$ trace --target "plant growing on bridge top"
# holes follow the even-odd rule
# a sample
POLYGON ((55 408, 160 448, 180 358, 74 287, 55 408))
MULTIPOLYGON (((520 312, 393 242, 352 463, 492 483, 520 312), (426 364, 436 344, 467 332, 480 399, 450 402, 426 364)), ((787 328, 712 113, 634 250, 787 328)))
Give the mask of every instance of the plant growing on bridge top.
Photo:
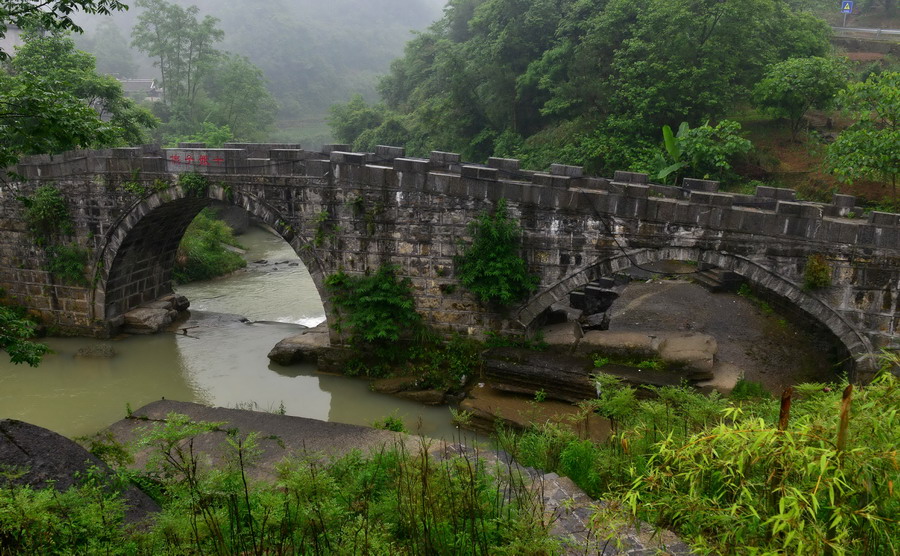
POLYGON ((832 283, 832 270, 828 263, 827 259, 821 254, 815 254, 808 257, 804 271, 804 288, 808 290, 815 290, 830 287, 832 283))
POLYGON ((350 343, 362 352, 372 352, 380 361, 395 362, 406 352, 398 347, 398 342, 411 337, 421 326, 421 316, 416 312, 409 279, 396 277, 396 266, 383 264, 375 273, 362 276, 352 276, 340 271, 326 278, 325 285, 340 316, 339 328, 346 328, 350 334, 350 343))
POLYGON ((50 184, 38 188, 33 195, 29 197, 21 196, 17 198, 25 207, 24 218, 36 244, 41 246, 50 243, 57 235, 71 235, 73 231, 73 226, 65 199, 59 190, 50 184))
POLYGON ((178 178, 178 185, 184 188, 187 195, 199 197, 207 196, 209 185, 209 180, 205 175, 194 172, 188 173, 180 174, 178 178))
POLYGON ((462 253, 455 258, 456 274, 463 286, 476 295, 482 303, 508 306, 522 299, 535 290, 539 280, 536 276, 529 273, 526 262, 519 254, 521 246, 521 232, 519 226, 508 216, 506 199, 500 199, 493 214, 483 213, 478 220, 469 223, 469 231, 472 236, 472 243, 464 249, 462 253))

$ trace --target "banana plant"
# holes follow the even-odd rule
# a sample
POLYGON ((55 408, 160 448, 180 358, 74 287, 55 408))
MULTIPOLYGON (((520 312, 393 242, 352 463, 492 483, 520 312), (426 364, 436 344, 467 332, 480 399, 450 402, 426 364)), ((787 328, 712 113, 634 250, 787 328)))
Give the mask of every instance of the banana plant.
POLYGON ((684 154, 679 140, 686 135, 690 128, 688 122, 682 122, 679 127, 677 134, 673 134, 671 127, 667 124, 662 127, 663 140, 666 151, 669 156, 669 161, 663 161, 663 164, 670 161, 672 163, 660 170, 657 175, 657 179, 662 180, 666 180, 671 174, 675 173, 675 179, 677 183, 677 172, 682 169, 690 165, 688 161, 683 160, 684 154))

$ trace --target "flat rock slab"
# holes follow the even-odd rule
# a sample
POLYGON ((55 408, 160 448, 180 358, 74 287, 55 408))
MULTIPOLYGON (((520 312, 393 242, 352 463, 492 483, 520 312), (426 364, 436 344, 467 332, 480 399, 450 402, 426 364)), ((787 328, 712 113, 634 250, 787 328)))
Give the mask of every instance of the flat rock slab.
POLYGON ((302 362, 317 362, 319 354, 330 346, 329 332, 326 322, 316 327, 305 330, 298 334, 281 340, 268 354, 268 358, 275 363, 285 366, 302 362))
MULTIPOLYGON (((53 486, 60 491, 64 491, 78 484, 80 475, 86 474, 88 470, 95 467, 103 474, 112 477, 114 474, 107 465, 75 442, 47 429, 16 420, 5 419, 0 421, 0 467, 14 468, 25 472, 22 476, 12 480, 12 484, 29 485, 36 489, 41 489, 53 486)), ((159 506, 148 496, 131 485, 123 494, 127 505, 126 520, 130 522, 140 521, 151 513, 159 511, 159 506)), ((0 475, 0 486, 4 485, 5 479, 0 475)))
POLYGON ((640 332, 624 331, 620 332, 608 331, 587 331, 576 347, 576 353, 588 354, 595 352, 617 356, 643 358, 657 358, 685 369, 688 374, 687 378, 694 380, 712 380, 718 344, 714 337, 707 334, 691 332, 640 332))
MULTIPOLYGON (((300 417, 226 408, 215 408, 193 403, 162 400, 147 405, 133 412, 131 416, 115 423, 107 429, 118 442, 125 444, 134 443, 152 428, 164 426, 169 414, 174 413, 185 415, 193 422, 222 423, 217 429, 194 439, 193 448, 200 456, 202 463, 208 466, 223 466, 231 452, 226 448, 229 429, 236 429, 242 436, 256 431, 261 455, 250 475, 258 479, 271 479, 276 476, 275 465, 288 456, 306 456, 339 457, 356 450, 366 452, 402 444, 411 449, 419 445, 420 438, 361 426, 327 422, 300 417)), ((144 470, 150 450, 145 448, 136 452, 133 468, 144 470)))

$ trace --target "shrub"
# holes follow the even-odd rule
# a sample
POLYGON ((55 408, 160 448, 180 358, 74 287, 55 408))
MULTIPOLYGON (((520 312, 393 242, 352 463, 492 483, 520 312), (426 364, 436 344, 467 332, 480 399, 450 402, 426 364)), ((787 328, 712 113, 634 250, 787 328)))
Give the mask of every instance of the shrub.
POLYGON ((46 247, 47 261, 46 270, 66 285, 89 286, 90 282, 85 275, 85 271, 88 261, 89 254, 87 250, 73 245, 50 245, 46 247))
POLYGON ((469 225, 469 230, 473 238, 472 243, 455 259, 456 273, 463 286, 476 295, 482 303, 507 306, 520 300, 536 289, 539 279, 529 273, 525 262, 519 255, 521 235, 518 225, 509 218, 505 199, 500 199, 492 216, 485 212, 480 218, 469 225))
POLYGON ((396 268, 391 265, 382 265, 375 273, 362 276, 352 276, 340 271, 328 277, 325 282, 326 288, 332 295, 332 302, 339 313, 339 322, 335 324, 339 330, 346 329, 349 333, 349 341, 363 353, 371 353, 383 361, 390 362, 397 361, 406 355, 406 350, 399 341, 403 339, 408 340, 421 326, 421 319, 415 309, 410 280, 406 278, 400 279, 396 276, 396 268))
POLYGON ((46 245, 58 235, 71 235, 73 231, 73 226, 65 199, 56 187, 50 185, 46 185, 38 188, 32 197, 18 197, 19 201, 25 206, 24 217, 31 233, 34 237, 36 245, 46 245))
POLYGON ((822 255, 818 254, 808 256, 804 272, 804 288, 808 290, 815 290, 830 287, 832 282, 832 271, 826 258, 822 255))

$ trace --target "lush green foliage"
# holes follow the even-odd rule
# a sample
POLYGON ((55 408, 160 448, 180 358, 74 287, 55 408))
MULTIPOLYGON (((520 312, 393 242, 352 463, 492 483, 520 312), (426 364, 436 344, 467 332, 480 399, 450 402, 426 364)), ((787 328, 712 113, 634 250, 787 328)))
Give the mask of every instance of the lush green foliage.
POLYGON ((327 289, 332 295, 331 299, 339 315, 338 329, 349 331, 349 341, 363 352, 371 350, 378 359, 388 362, 401 359, 405 351, 398 342, 410 339, 421 327, 421 319, 416 310, 410 289, 411 283, 408 278, 398 279, 393 266, 385 265, 380 267, 373 273, 362 276, 352 276, 340 271, 328 277, 325 283, 327 289))
POLYGON ((18 311, 13 308, 0 305, 0 350, 5 350, 13 364, 26 363, 33 367, 38 366, 43 355, 50 351, 46 345, 30 341, 35 335, 35 324, 24 316, 23 312, 18 311))
POLYGON ((209 186, 209 180, 207 176, 199 173, 191 172, 178 175, 178 185, 184 188, 187 194, 193 196, 202 197, 207 194, 209 186))
POLYGON ((893 186, 893 197, 897 199, 897 180, 900 173, 900 72, 886 72, 870 75, 866 81, 851 84, 838 97, 839 103, 853 114, 859 121, 842 132, 829 147, 826 162, 837 176, 847 181, 862 179, 880 180, 893 186))
POLYGON ((792 58, 768 67, 764 78, 756 84, 753 93, 754 103, 775 116, 788 118, 794 140, 801 125, 803 117, 810 108, 828 108, 834 97, 847 84, 847 69, 844 63, 835 58, 815 57, 792 58))
POLYGON ((67 236, 73 234, 73 226, 66 201, 61 192, 55 187, 51 185, 45 185, 39 187, 32 196, 17 198, 25 207, 23 215, 29 229, 37 245, 45 245, 55 240, 60 236, 67 236))
POLYGON ((455 272, 462 285, 477 296, 482 303, 508 306, 524 298, 536 288, 539 279, 529 273, 527 265, 520 255, 521 233, 517 223, 508 217, 506 202, 502 198, 497 204, 493 214, 483 213, 479 219, 470 223, 469 232, 472 237, 472 243, 463 249, 461 254, 455 258, 455 272))
MULTIPOLYGON (((371 117, 368 130, 379 129, 374 135, 404 140, 409 152, 422 153, 432 149, 457 151, 472 161, 495 155, 520 157, 528 167, 545 167, 550 161, 580 164, 595 172, 625 169, 652 158, 653 143, 660 126, 685 120, 694 126, 723 115, 738 101, 745 100, 769 64, 791 57, 818 56, 828 51, 826 24, 791 4, 774 0, 726 1, 662 0, 453 0, 447 5, 442 19, 408 43, 405 57, 396 61, 379 87, 386 109, 365 106, 358 100, 341 110, 371 117), (393 122, 391 134, 383 133, 386 122, 393 122)), ((345 141, 365 143, 358 125, 343 127, 345 141)))
POLYGON ((663 126, 663 143, 668 159, 660 153, 654 162, 658 180, 674 176, 676 184, 679 174, 696 178, 713 179, 727 182, 735 177, 731 171, 733 162, 738 156, 748 153, 752 147, 751 142, 740 135, 741 127, 739 123, 729 120, 724 120, 713 126, 707 123, 692 129, 686 122, 682 122, 677 134, 673 134, 669 126, 663 126))
POLYGON ((227 250, 224 245, 241 247, 234 237, 232 230, 222 221, 216 218, 213 209, 206 208, 201 211, 188 227, 178 247, 173 275, 173 279, 180 284, 198 280, 205 280, 224 275, 246 266, 246 261, 237 253, 227 250))
POLYGON ((830 287, 832 282, 832 270, 827 259, 822 255, 817 254, 808 256, 803 276, 804 280, 804 288, 811 290, 815 290, 830 287))
MULTIPOLYGON (((897 475, 896 440, 900 435, 900 381, 886 371, 870 385, 857 389, 842 410, 842 386, 813 384, 797 386, 787 429, 779 429, 779 405, 767 396, 733 403, 716 396, 707 397, 684 388, 657 388, 655 399, 637 400, 634 390, 606 377, 599 386, 601 396, 584 407, 613 419, 617 425, 613 435, 604 443, 592 444, 561 428, 549 425, 517 436, 505 432, 502 439, 521 463, 567 474, 592 495, 623 500, 632 515, 678 532, 702 553, 767 553, 822 554, 829 550, 842 554, 889 554, 900 542, 896 524, 900 518, 900 503, 895 486, 897 475)), ((897 365, 900 359, 888 354, 886 365, 897 365)))
MULTIPOLYGON (((91 14, 100 14, 107 15, 115 11, 127 9, 127 5, 117 0, 53 0, 37 3, 30 0, 3 0, 0 4, 0 38, 4 37, 10 24, 23 28, 35 27, 54 32, 62 32, 69 31, 80 32, 83 30, 73 21, 72 14, 78 11, 91 14)), ((5 59, 9 54, 0 49, 0 60, 5 59)))
POLYGON ((25 44, 17 49, 15 56, 4 70, 0 70, 0 166, 11 165, 21 154, 54 153, 77 148, 116 146, 142 143, 148 130, 158 122, 149 112, 124 97, 121 86, 113 77, 97 74, 93 57, 75 49, 73 41, 64 35, 52 34, 41 35, 33 31, 25 34, 25 44))
POLYGON ((46 246, 45 251, 47 258, 46 270, 63 283, 76 286, 87 286, 91 284, 85 274, 90 252, 76 244, 54 244, 46 246))
POLYGON ((196 436, 219 427, 213 423, 192 423, 184 416, 169 414, 165 424, 148 426, 139 445, 152 449, 145 472, 128 474, 157 497, 163 508, 143 530, 124 527, 122 501, 94 483, 59 494, 11 486, 0 490, 0 553, 135 554, 538 554, 558 552, 558 543, 549 536, 538 494, 530 490, 519 473, 501 464, 496 469, 461 458, 436 460, 425 451, 409 452, 402 445, 363 457, 357 453, 327 463, 318 455, 281 462, 276 479, 269 484, 252 482, 249 475, 260 453, 258 436, 229 431, 225 448, 230 463, 217 470, 207 470, 193 447, 196 436))
POLYGON ((262 71, 245 57, 221 52, 214 46, 226 37, 219 25, 219 20, 209 15, 200 18, 198 6, 183 7, 163 0, 141 0, 136 4, 143 10, 133 31, 133 45, 155 60, 154 64, 159 68, 164 92, 164 102, 153 107, 165 122, 160 132, 169 144, 187 136, 210 135, 211 130, 227 130, 240 140, 261 140, 274 121, 276 105, 267 87, 262 71))

